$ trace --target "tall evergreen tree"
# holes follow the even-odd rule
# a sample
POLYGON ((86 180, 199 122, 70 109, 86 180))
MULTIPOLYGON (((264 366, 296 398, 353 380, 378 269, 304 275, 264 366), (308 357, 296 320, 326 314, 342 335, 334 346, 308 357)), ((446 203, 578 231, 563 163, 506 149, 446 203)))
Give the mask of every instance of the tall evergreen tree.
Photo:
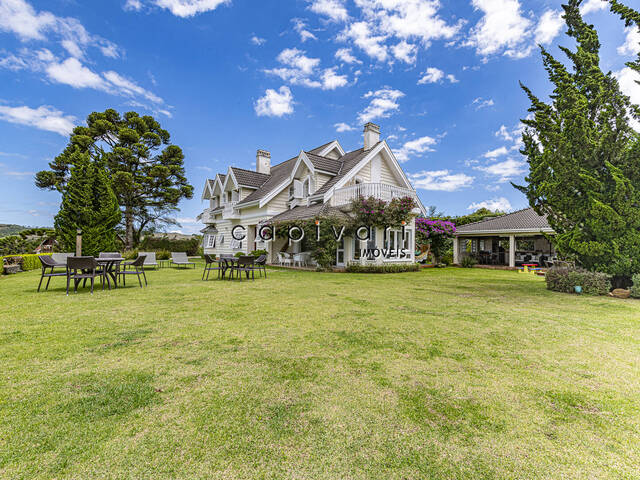
POLYGON ((183 163, 184 156, 180 147, 170 144, 170 134, 152 116, 140 116, 135 112, 128 112, 121 116, 116 110, 109 109, 103 112, 93 112, 87 118, 87 127, 79 126, 75 128, 66 149, 48 165, 51 169, 36 173, 36 184, 39 188, 57 190, 64 193, 67 187, 72 155, 79 149, 90 156, 93 161, 104 163, 123 214, 126 246, 131 249, 142 230, 159 224, 176 223, 166 215, 174 212, 181 198, 192 198, 193 188, 186 179, 183 163))
POLYGON ((595 28, 583 21, 579 9, 582 0, 571 0, 563 7, 565 21, 568 27, 567 35, 576 41, 576 50, 560 47, 568 58, 571 68, 556 59, 541 46, 543 64, 554 87, 550 103, 545 103, 522 85, 531 102, 531 116, 522 121, 527 127, 523 135, 524 146, 521 152, 527 157, 530 170, 526 186, 517 187, 527 195, 530 205, 540 214, 546 214, 555 233, 556 248, 562 255, 574 259, 587 268, 625 277, 640 270, 640 136, 630 127, 630 117, 638 118, 638 110, 622 92, 612 72, 604 74, 599 65, 600 42, 595 28))
POLYGON ((112 189, 104 167, 100 162, 92 162, 89 155, 78 150, 68 156, 71 163, 70 176, 63 197, 60 211, 56 215, 54 224, 58 234, 58 238, 66 250, 75 251, 77 229, 82 229, 82 250, 84 255, 97 255, 102 251, 117 251, 116 234, 115 229, 120 222, 121 214, 117 199, 112 189))

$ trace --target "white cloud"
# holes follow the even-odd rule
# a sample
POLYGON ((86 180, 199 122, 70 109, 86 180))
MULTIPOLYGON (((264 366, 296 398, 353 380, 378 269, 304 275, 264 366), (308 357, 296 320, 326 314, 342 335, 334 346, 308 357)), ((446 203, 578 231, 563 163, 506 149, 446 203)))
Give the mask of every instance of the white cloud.
POLYGON ((334 128, 335 127, 337 132, 342 132, 353 131, 357 129, 353 127, 346 123, 342 122, 334 124, 334 128))
MULTIPOLYGON (((619 82, 620 88, 625 95, 629 96, 632 103, 640 106, 640 85, 636 82, 640 81, 640 75, 635 71, 628 67, 626 67, 621 70, 613 73, 619 82)), ((640 132, 640 122, 630 116, 630 124, 635 130, 640 132)))
POLYGON ((501 138, 506 141, 513 141, 513 137, 506 126, 502 124, 499 130, 495 132, 495 136, 501 138))
POLYGON ((162 99, 156 95, 133 82, 132 80, 128 79, 113 71, 110 71, 103 73, 104 78, 114 87, 115 87, 119 94, 125 96, 140 96, 154 103, 159 104, 163 103, 162 99))
POLYGON ((13 33, 22 41, 42 41, 49 40, 48 35, 52 34, 57 38, 63 48, 70 54, 78 58, 82 58, 87 48, 91 46, 99 48, 104 55, 111 56, 118 56, 118 46, 98 36, 91 35, 77 19, 70 17, 63 18, 46 11, 37 12, 31 5, 24 0, 0 0, 0 30, 13 33))
POLYGON ((516 160, 511 158, 504 161, 485 166, 478 166, 474 168, 489 175, 498 177, 498 183, 505 183, 513 178, 521 175, 526 172, 526 166, 525 162, 516 160))
POLYGON ((348 64, 361 63, 363 62, 359 60, 352 54, 351 48, 342 48, 337 50, 334 57, 348 64))
POLYGON ((260 46, 266 43, 266 39, 259 37, 254 35, 251 39, 251 43, 255 45, 260 46))
POLYGON ((472 103, 472 105, 475 105, 477 110, 490 107, 494 105, 494 103, 493 99, 484 99, 481 97, 477 97, 472 103))
POLYGON ((344 4, 344 0, 313 0, 309 8, 314 12, 328 17, 332 20, 338 22, 345 22, 349 17, 347 10, 344 4))
POLYGON ((143 6, 140 0, 127 0, 124 6, 124 9, 128 11, 139 11, 141 10, 143 6))
POLYGON ((589 0, 582 4, 580 8, 580 12, 583 16, 596 11, 603 10, 608 8, 608 2, 605 0, 589 0))
POLYGON ((311 32, 307 28, 307 24, 302 20, 295 17, 292 21, 294 25, 294 30, 299 34, 300 38, 303 43, 309 40, 317 40, 317 37, 311 32))
POLYGON ((41 106, 35 109, 26 106, 18 107, 11 107, 0 105, 0 119, 12 123, 35 127, 42 130, 54 132, 67 137, 72 131, 75 125, 75 118, 71 116, 65 115, 60 111, 48 106, 41 106))
POLYGON ((640 29, 635 26, 625 27, 626 38, 625 43, 619 47, 618 47, 617 51, 619 55, 626 56, 624 55, 634 56, 640 53, 640 29))
POLYGON ((437 68, 433 67, 428 67, 425 72, 423 77, 418 81, 418 84, 435 83, 439 82, 443 79, 445 75, 443 71, 437 68))
POLYGON ((561 31, 565 23, 562 17, 562 12, 555 10, 548 10, 541 16, 535 31, 535 43, 545 45, 550 44, 561 31))
POLYGON ((363 98, 371 98, 370 104, 365 109, 365 110, 359 113, 358 118, 361 123, 366 123, 378 118, 386 118, 399 109, 399 104, 396 102, 405 95, 402 91, 389 88, 384 88, 374 92, 370 90, 363 98))
POLYGON ((512 210, 512 207, 508 199, 504 197, 500 197, 489 200, 487 200, 480 202, 474 202, 468 206, 468 210, 472 210, 474 211, 483 208, 492 211, 508 212, 512 210))
POLYGON ((364 21, 353 23, 347 27, 338 38, 344 41, 351 41, 365 52, 369 56, 376 59, 381 62, 387 60, 388 56, 388 51, 387 47, 384 43, 388 37, 385 35, 375 35, 371 25, 364 21))
POLYGON ((202 13, 214 10, 221 5, 230 3, 230 0, 154 0, 154 3, 158 6, 169 10, 173 15, 184 18, 190 17, 200 13, 202 13))
POLYGON ((520 4, 519 0, 471 0, 475 9, 481 10, 484 14, 481 20, 470 30, 470 37, 463 45, 475 47, 477 54, 485 57, 499 53, 516 58, 521 58, 530 54, 532 47, 528 41, 532 22, 521 14, 520 4))
POLYGON ((348 83, 347 77, 344 75, 338 75, 336 72, 336 67, 329 69, 325 69, 322 75, 322 90, 333 90, 340 87, 346 86, 348 83))
POLYGON ((347 77, 336 73, 337 67, 329 68, 319 71, 320 59, 307 57, 304 51, 294 48, 289 48, 284 50, 278 55, 277 59, 284 67, 265 70, 265 73, 277 76, 293 85, 300 85, 312 88, 321 88, 325 90, 333 90, 340 87, 346 86, 348 83, 347 77))
POLYGON ((460 81, 454 76, 456 75, 451 74, 447 74, 446 79, 447 77, 447 81, 448 79, 450 83, 457 83, 460 81))
POLYGON ((474 178, 463 173, 452 174, 447 170, 439 170, 437 171, 423 171, 407 175, 417 189, 453 192, 469 186, 473 183, 474 178))
POLYGON ((497 158, 508 154, 508 152, 507 148, 503 146, 494 150, 489 151, 484 154, 484 158, 497 158))
POLYGON ((416 62, 417 52, 417 48, 415 45, 407 43, 404 39, 402 41, 395 45, 390 48, 395 58, 404 62, 408 64, 413 64, 416 62))
POLYGON ((293 105, 294 103, 291 91, 288 86, 282 86, 278 91, 271 89, 267 89, 264 96, 258 99, 254 106, 255 111, 258 116, 266 116, 281 117, 285 115, 293 113, 294 110, 293 105))
POLYGON ((409 160, 412 155, 421 154, 427 152, 431 152, 435 151, 432 147, 437 143, 437 139, 427 136, 423 136, 423 137, 406 142, 401 148, 393 151, 396 158, 401 164, 409 160))
POLYGON ((46 71, 50 79, 63 84, 69 85, 75 88, 91 88, 101 90, 107 90, 108 86, 102 77, 83 65, 78 59, 71 57, 60 63, 53 62, 46 67, 46 71))

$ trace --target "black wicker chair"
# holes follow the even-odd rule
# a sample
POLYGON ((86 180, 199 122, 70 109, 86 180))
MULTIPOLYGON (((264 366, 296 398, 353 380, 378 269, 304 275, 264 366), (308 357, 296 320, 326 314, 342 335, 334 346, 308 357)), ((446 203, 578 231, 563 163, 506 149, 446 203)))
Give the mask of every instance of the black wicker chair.
POLYGON ((239 278, 242 280, 242 273, 246 273, 245 274, 248 280, 250 272, 253 280, 255 280, 255 257, 251 256, 241 256, 238 258, 237 265, 233 268, 239 278))
POLYGON ((88 279, 91 281, 91 293, 93 293, 95 277, 99 277, 101 280, 102 288, 104 291, 104 272, 98 269, 98 264, 94 257, 69 257, 67 260, 67 286, 66 293, 69 294, 69 284, 72 279, 74 282, 74 293, 76 293, 78 284, 83 280, 83 287, 88 279))
POLYGON ((218 277, 219 279, 224 269, 222 260, 218 261, 214 256, 208 254, 204 254, 205 265, 203 271, 202 280, 205 280, 205 273, 206 275, 206 280, 208 280, 211 271, 218 271, 218 277))
POLYGON ((56 272, 54 268, 65 268, 66 270, 66 265, 62 265, 55 262, 51 256, 46 255, 42 255, 38 257, 41 263, 42 270, 41 273, 41 278, 38 287, 37 291, 39 292, 44 278, 48 278, 45 288, 45 292, 48 289, 49 284, 52 277, 67 277, 67 271, 60 271, 56 272))
POLYGON ((123 285, 126 286, 126 275, 136 275, 139 281, 140 287, 143 288, 142 282, 142 278, 144 278, 144 283, 146 287, 148 285, 144 268, 144 263, 147 256, 141 255, 134 261, 127 263, 124 268, 118 272, 118 275, 122 277, 123 285), (128 268, 133 268, 129 271, 128 268))
POLYGON ((220 265, 222 269, 221 271, 222 275, 221 276, 224 280, 228 273, 229 279, 233 279, 235 269, 236 269, 235 265, 235 261, 236 261, 235 257, 226 257, 220 256, 220 265))
POLYGON ((267 277, 266 266, 267 256, 263 254, 258 257, 255 261, 255 269, 259 271, 260 275, 261 277, 264 270, 264 274, 265 278, 267 277))

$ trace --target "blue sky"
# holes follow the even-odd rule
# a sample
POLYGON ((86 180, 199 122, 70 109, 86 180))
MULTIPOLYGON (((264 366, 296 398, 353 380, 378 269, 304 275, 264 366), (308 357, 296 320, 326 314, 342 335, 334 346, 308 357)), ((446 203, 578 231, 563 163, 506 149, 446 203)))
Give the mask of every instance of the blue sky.
MULTIPOLYGON (((51 226, 61 195, 36 189, 32 177, 65 147, 70 129, 83 122, 89 112, 112 108, 153 114, 172 135, 172 141, 183 148, 188 178, 197 190, 193 200, 181 202, 180 222, 185 233, 200 229, 193 219, 202 210, 200 195, 204 180, 232 165, 254 169, 257 148, 269 150, 275 163, 337 138, 347 151, 361 146, 363 123, 376 122, 414 183, 425 205, 435 205, 447 214, 465 214, 480 206, 509 210, 526 207, 526 199, 508 183, 522 181, 526 169, 518 150, 519 120, 527 114, 528 103, 517 82, 522 81, 542 97, 550 91, 535 43, 544 43, 558 56, 557 44, 570 45, 559 16, 561 2, 549 0, 441 0, 123 0, 85 1, 75 0, 0 0, 0 222, 51 226)), ((637 54, 640 36, 611 16, 602 0, 585 0, 582 8, 588 21, 596 24, 601 36, 603 69, 615 71, 625 92, 640 104, 640 91, 633 73, 623 65, 637 54)))

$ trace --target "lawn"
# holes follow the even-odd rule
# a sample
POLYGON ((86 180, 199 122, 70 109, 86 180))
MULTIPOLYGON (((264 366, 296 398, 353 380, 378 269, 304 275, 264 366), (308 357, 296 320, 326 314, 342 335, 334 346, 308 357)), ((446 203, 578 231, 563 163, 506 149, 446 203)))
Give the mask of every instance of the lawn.
POLYGON ((53 279, 49 292, 37 294, 38 272, 0 278, 0 478, 120 478, 285 479, 638 478, 640 451, 640 301, 575 296, 548 292, 540 278, 513 272, 447 268, 395 275, 333 274, 271 270, 268 279, 251 282, 200 281, 199 270, 167 269, 149 273, 149 286, 64 296, 63 279, 53 279))

